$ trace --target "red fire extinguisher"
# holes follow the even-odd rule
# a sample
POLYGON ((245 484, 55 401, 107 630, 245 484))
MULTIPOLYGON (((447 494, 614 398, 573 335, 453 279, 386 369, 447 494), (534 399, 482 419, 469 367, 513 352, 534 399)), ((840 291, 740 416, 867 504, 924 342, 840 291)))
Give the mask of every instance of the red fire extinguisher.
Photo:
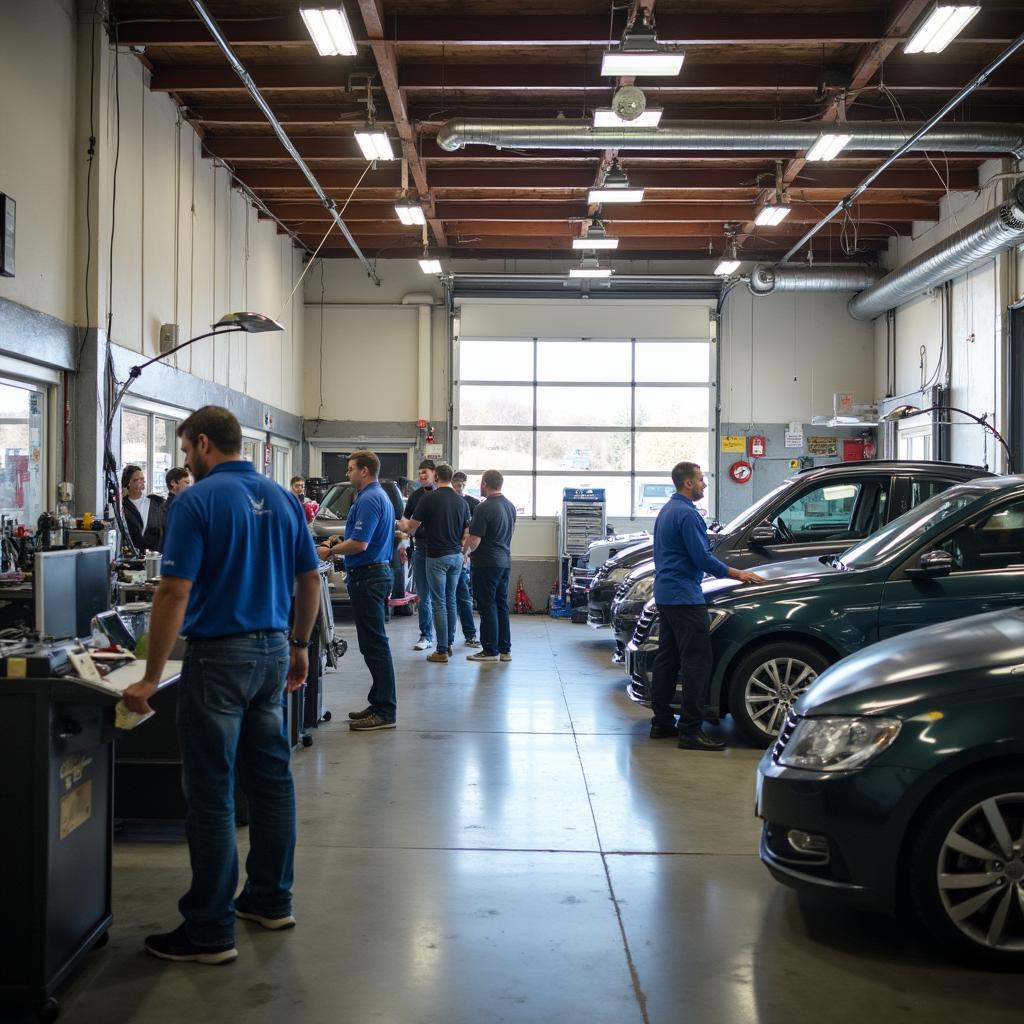
POLYGON ((526 593, 521 574, 518 579, 515 596, 515 609, 517 614, 531 614, 533 610, 532 605, 526 593))

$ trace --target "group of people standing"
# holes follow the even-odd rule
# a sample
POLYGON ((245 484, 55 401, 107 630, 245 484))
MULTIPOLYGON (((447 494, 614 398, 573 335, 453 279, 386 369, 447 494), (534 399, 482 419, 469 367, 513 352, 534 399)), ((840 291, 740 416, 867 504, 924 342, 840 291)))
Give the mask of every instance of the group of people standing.
POLYGON ((343 556, 358 643, 372 680, 365 709, 348 713, 352 731, 372 731, 396 728, 397 702, 394 667, 384 620, 386 602, 393 586, 391 555, 395 527, 412 537, 413 572, 419 599, 420 637, 413 648, 421 651, 436 646, 426 661, 445 665, 453 655, 456 622, 461 620, 466 645, 477 650, 467 658, 475 662, 511 662, 511 639, 508 592, 511 559, 510 546, 516 518, 515 506, 502 495, 503 476, 496 469, 483 473, 480 487, 483 501, 464 494, 467 479, 448 464, 424 460, 419 466, 420 487, 409 496, 403 515, 396 523, 393 507, 378 480, 380 461, 371 450, 350 455, 347 475, 357 494, 346 518, 344 541, 332 543, 328 554, 343 556), (480 631, 478 639, 472 611, 473 594, 480 612, 480 631))
POLYGON ((146 494, 146 479, 144 470, 136 465, 128 465, 123 468, 121 479, 125 524, 133 544, 139 552, 163 550, 168 511, 174 498, 193 481, 187 468, 175 467, 165 472, 166 497, 154 493, 146 494))

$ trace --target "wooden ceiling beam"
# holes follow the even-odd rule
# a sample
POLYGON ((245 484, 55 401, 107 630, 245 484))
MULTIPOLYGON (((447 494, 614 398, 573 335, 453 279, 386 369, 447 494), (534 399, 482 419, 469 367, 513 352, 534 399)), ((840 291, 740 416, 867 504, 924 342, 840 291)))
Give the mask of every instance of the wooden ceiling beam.
POLYGON ((434 198, 427 180, 426 167, 417 149, 417 137, 409 118, 404 97, 399 86, 399 70, 394 50, 383 42, 385 35, 383 7, 382 0, 359 0, 359 10, 368 35, 371 40, 371 47, 387 100, 391 110, 392 120, 401 140, 403 154, 413 178, 418 196, 424 205, 428 223, 438 245, 446 245, 446 240, 443 223, 434 216, 434 198))

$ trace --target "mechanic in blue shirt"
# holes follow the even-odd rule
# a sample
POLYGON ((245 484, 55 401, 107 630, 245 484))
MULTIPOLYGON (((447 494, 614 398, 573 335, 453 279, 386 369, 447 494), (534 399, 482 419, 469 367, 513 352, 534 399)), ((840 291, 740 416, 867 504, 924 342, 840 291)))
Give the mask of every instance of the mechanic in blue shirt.
POLYGON ((386 603, 392 592, 393 576, 391 565, 396 526, 395 507, 378 481, 380 460, 371 450, 355 451, 348 459, 347 477, 358 494, 346 517, 345 540, 331 548, 331 553, 344 555, 346 581, 356 627, 359 647, 372 679, 366 709, 349 713, 350 729, 354 731, 376 731, 396 728, 397 699, 394 667, 385 622, 386 603))
POLYGON ((763 582, 755 573, 730 568, 712 554, 703 517, 694 505, 704 496, 706 487, 701 467, 691 462, 681 462, 674 466, 671 475, 676 492, 659 512, 654 529, 655 597, 660 619, 659 647, 654 663, 651 695, 653 715, 650 736, 654 739, 677 737, 679 748, 699 750, 722 750, 726 745, 705 733, 701 727, 707 711, 712 665, 709 618, 701 583, 705 574, 750 583, 763 582), (682 668, 683 695, 678 730, 675 726, 671 704, 682 668))
POLYGON ((177 725, 187 810, 186 827, 192 870, 191 887, 178 903, 185 922, 172 932, 145 937, 145 950, 162 959, 218 964, 235 959, 234 917, 251 919, 272 931, 293 926, 292 892, 296 830, 294 790, 284 716, 284 691, 301 687, 307 678, 309 637, 319 608, 320 586, 317 557, 299 500, 241 458, 242 428, 227 409, 207 405, 188 417, 177 430, 186 463, 197 483, 177 495, 166 533, 161 581, 153 602, 148 659, 143 679, 123 692, 129 710, 146 713, 180 631, 189 638, 177 691, 177 725), (250 844, 244 889, 235 897, 238 879, 234 794, 236 761, 250 811, 250 844), (286 636, 295 591, 292 640, 286 636))

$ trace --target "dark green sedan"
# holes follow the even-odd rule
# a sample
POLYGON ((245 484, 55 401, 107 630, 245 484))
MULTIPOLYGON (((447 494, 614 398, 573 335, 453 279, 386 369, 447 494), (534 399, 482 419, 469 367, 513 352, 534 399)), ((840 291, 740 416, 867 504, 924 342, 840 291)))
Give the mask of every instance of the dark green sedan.
MULTIPOLYGON (((754 744, 767 746, 777 734, 788 710, 828 666, 872 643, 925 626, 983 612, 1024 605, 1024 477, 990 477, 955 486, 931 498, 839 555, 774 563, 754 569, 767 580, 761 585, 742 585, 727 579, 704 583, 711 621, 714 662, 710 719, 731 712, 739 732, 754 744)), ((657 645, 655 605, 648 605, 626 650, 632 697, 646 702, 657 645)))
POLYGON ((765 753, 758 770, 756 811, 764 821, 760 856, 776 879, 799 889, 846 898, 869 910, 911 909, 929 939, 942 950, 1024 966, 1024 610, 997 611, 919 630, 869 647, 826 671, 789 712, 775 746, 765 753))

